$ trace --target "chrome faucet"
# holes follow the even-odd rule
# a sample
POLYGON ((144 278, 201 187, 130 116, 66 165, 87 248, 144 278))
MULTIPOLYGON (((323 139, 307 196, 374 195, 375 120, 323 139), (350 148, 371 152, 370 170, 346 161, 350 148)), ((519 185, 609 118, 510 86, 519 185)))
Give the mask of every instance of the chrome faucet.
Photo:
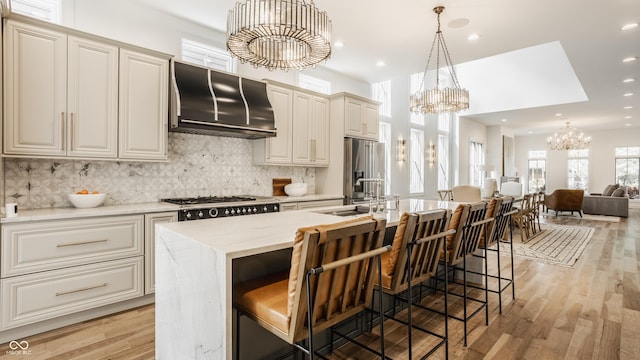
MULTIPOLYGON (((370 182, 375 184, 375 202, 376 212, 379 212, 383 210, 383 208, 380 203, 381 199, 381 188, 384 183, 384 179, 380 177, 379 173, 376 178, 361 178, 356 181, 356 186, 361 185, 362 182, 370 182)), ((372 213, 372 205, 370 200, 369 212, 372 213)))

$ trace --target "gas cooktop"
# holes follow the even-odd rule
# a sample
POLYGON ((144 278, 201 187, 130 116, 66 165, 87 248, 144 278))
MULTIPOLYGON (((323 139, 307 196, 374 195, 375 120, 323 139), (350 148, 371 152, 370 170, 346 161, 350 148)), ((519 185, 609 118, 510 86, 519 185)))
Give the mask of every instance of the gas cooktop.
POLYGON ((183 205, 205 204, 218 203, 236 202, 243 201, 252 201, 256 200, 256 197, 244 196, 206 196, 204 197, 180 198, 174 198, 162 199, 162 201, 174 204, 183 205))

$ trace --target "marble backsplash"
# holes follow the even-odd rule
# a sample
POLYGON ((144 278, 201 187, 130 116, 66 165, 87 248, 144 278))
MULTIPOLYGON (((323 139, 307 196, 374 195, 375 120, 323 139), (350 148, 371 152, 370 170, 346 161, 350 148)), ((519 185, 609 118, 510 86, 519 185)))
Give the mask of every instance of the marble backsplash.
POLYGON ((309 193, 315 193, 315 169, 302 167, 268 166, 252 165, 252 141, 247 139, 174 133, 169 133, 168 162, 133 162, 82 160, 5 158, 3 167, 5 203, 16 202, 21 209, 28 209, 71 206, 65 195, 83 189, 107 193, 106 205, 153 202, 162 198, 216 195, 244 195, 272 196, 272 178, 291 178, 295 182, 303 181, 309 184, 309 193), (76 181, 78 186, 72 186, 76 181))

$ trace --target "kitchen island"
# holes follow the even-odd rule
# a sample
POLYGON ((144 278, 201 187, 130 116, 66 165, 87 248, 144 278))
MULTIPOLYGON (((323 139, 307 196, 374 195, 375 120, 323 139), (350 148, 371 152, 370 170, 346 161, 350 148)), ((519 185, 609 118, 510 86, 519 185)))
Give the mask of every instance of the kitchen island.
MULTIPOLYGON (((161 224, 157 225, 156 240, 156 358, 161 359, 232 359, 233 328, 232 285, 239 276, 247 276, 246 272, 240 274, 239 267, 233 265, 246 259, 252 259, 253 272, 270 270, 268 262, 262 263, 261 258, 292 247, 296 230, 301 227, 340 222, 346 218, 325 213, 298 210, 284 213, 272 213, 243 217, 232 217, 196 221, 161 224)), ((450 202, 410 199, 400 200, 399 209, 377 214, 387 218, 387 227, 397 224, 402 213, 442 208, 454 209, 457 203, 450 202)), ((287 260, 279 259, 280 265, 288 266, 287 260)))

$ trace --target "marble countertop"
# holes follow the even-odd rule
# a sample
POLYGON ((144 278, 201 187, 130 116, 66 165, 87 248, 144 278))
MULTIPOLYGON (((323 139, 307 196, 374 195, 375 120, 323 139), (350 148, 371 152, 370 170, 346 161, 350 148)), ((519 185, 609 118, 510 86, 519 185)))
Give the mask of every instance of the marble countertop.
POLYGON ((151 203, 144 203, 120 205, 112 205, 81 209, 72 207, 58 208, 26 209, 28 210, 19 209, 18 216, 14 217, 4 217, 0 218, 0 223, 4 224, 25 222, 30 221, 38 221, 77 218, 118 215, 137 214, 171 211, 177 211, 180 206, 167 203, 159 202, 153 202, 151 203))
MULTIPOLYGON (((14 217, 0 217, 0 223, 4 224, 25 222, 30 221, 41 221, 74 218, 80 218, 104 216, 152 213, 156 212, 173 211, 178 211, 181 207, 178 205, 162 202, 151 202, 149 203, 142 203, 118 205, 112 205, 100 206, 95 208, 81 209, 72 207, 56 208, 28 209, 19 209, 18 216, 14 217)), ((299 197, 279 196, 274 196, 273 200, 281 203, 338 199, 342 199, 343 195, 332 195, 311 194, 299 197)))

